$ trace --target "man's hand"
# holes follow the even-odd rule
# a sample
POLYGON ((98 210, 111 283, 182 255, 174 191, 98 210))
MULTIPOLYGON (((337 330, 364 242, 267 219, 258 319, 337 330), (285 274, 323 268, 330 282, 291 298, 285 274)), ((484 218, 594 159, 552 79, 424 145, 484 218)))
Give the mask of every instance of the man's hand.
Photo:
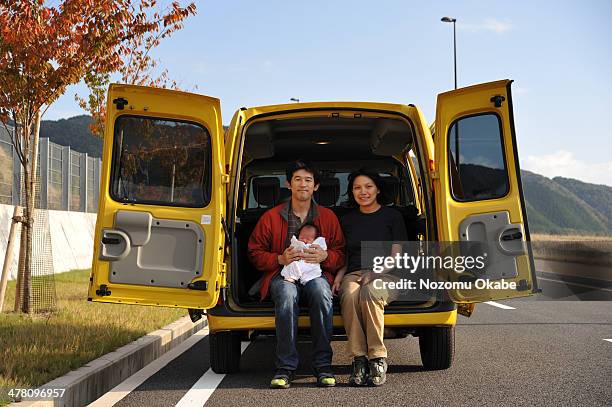
POLYGON ((278 262, 279 264, 284 266, 288 265, 294 261, 299 260, 300 260, 300 257, 301 253, 293 247, 289 246, 283 253, 283 254, 278 256, 278 262))
POLYGON ((313 244, 309 248, 304 250, 304 251, 301 255, 301 259, 308 263, 318 264, 326 260, 328 256, 327 251, 322 249, 319 245, 313 244))

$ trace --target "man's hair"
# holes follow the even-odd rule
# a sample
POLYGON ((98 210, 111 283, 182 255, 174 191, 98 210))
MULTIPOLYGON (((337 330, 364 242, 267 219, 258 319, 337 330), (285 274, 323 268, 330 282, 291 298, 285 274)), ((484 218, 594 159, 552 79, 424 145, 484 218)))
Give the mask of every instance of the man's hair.
POLYGON ((313 176, 315 186, 319 184, 320 180, 319 174, 315 167, 309 162, 305 161, 301 159, 299 159, 287 165, 286 172, 286 178, 288 183, 291 183, 291 180, 294 173, 299 170, 304 170, 312 174, 313 176))
POLYGON ((348 178, 347 193, 346 191, 349 206, 353 207, 357 207, 358 205, 354 197, 352 190, 355 179, 359 176, 365 176, 371 179, 374 183, 380 192, 380 194, 376 196, 376 201, 380 203, 381 196, 379 195, 384 194, 384 187, 382 179, 378 173, 374 171, 367 168, 361 168, 349 174, 348 178))
POLYGON ((310 227, 315 229, 316 236, 319 236, 319 228, 312 222, 305 222, 305 223, 301 225, 297 232, 298 237, 303 228, 310 227))

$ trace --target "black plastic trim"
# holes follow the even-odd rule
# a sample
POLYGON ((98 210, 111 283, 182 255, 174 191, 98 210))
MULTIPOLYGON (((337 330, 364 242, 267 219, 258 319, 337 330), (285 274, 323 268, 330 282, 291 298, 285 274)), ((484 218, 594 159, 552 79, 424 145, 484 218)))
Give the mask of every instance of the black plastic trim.
MULTIPOLYGON (((506 178, 506 189, 503 195, 493 197, 484 199, 467 199, 465 200, 457 198, 450 182, 449 183, 451 195, 454 201, 464 203, 485 201, 505 198, 510 192, 510 180, 508 174, 509 171, 506 156, 506 152, 503 134, 503 129, 502 118, 496 112, 488 111, 484 111, 478 113, 462 116, 452 121, 447 134, 447 147, 450 146, 450 142, 449 142, 451 135, 450 129, 461 120, 469 118, 488 115, 492 115, 496 117, 498 121, 500 141, 501 141, 501 148, 506 178)), ((447 165, 448 169, 448 174, 449 180, 451 180, 450 165, 447 165)), ((447 160, 450 164, 450 153, 447 148, 447 160)), ((456 171, 460 171, 458 167, 456 171)))
MULTIPOLYGON (((200 206, 198 205, 174 204, 169 202, 163 201, 136 200, 122 199, 115 196, 113 189, 113 181, 116 174, 119 157, 117 156, 118 142, 115 131, 117 120, 124 118, 141 118, 156 120, 174 121, 174 122, 190 124, 200 127, 207 133, 209 149, 206 159, 212 164, 212 136, 210 130, 207 126, 197 122, 188 120, 181 120, 173 118, 132 114, 125 114, 117 117, 113 125, 111 167, 110 178, 108 182, 109 195, 115 202, 132 205, 136 204, 141 205, 149 205, 173 207, 202 208, 207 208, 213 201, 212 197, 213 185, 213 174, 210 174, 211 181, 208 186, 208 192, 209 200, 200 206)), ((208 166, 213 172, 214 165, 208 166)))
MULTIPOLYGON (((237 198, 238 190, 240 184, 242 160, 243 156, 245 130, 252 121, 259 120, 263 118, 298 113, 318 111, 347 111, 373 113, 380 113, 394 115, 405 119, 415 136, 417 134, 413 122, 410 117, 396 111, 373 109, 343 107, 337 108, 321 107, 319 108, 311 108, 289 109, 281 111, 260 114, 252 117, 243 124, 240 130, 240 137, 238 150, 236 159, 234 160, 236 167, 236 179, 232 199, 230 206, 232 210, 229 217, 229 222, 230 234, 233 238, 235 231, 235 213, 234 202, 237 198)), ((426 206, 425 211, 426 215, 427 229, 429 232, 429 238, 433 237, 437 237, 437 225, 435 221, 435 202, 433 201, 434 191, 432 187, 432 194, 430 199, 428 191, 431 182, 428 163, 424 166, 422 154, 424 154, 423 146, 421 144, 422 140, 416 140, 413 144, 417 149, 416 157, 422 170, 422 185, 426 206)), ((232 258, 231 265, 237 264, 235 239, 231 239, 232 244, 231 254, 232 258)), ((235 298, 234 288, 235 284, 230 284, 232 298, 235 298)), ((232 283, 233 268, 227 273, 232 283)), ((256 316, 249 311, 248 314, 238 314, 243 316, 248 315, 256 316)), ((410 107, 415 107, 411 103, 410 107)), ((227 300, 222 303, 227 304, 227 300)))
POLYGON ((523 215, 525 238, 527 242, 528 255, 532 274, 532 281, 533 285, 532 289, 532 293, 537 293, 542 291, 538 287, 535 264, 533 254, 532 247, 530 243, 531 239, 528 224, 527 213, 523 190, 522 183, 519 160, 515 126, 514 121, 513 104, 511 90, 512 80, 507 85, 508 108, 514 157, 516 174, 522 213, 523 215))

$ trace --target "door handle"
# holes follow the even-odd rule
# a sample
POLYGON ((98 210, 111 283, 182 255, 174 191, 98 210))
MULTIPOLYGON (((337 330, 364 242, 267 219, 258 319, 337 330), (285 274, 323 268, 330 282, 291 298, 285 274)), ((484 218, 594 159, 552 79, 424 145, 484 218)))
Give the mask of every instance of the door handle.
POLYGON ((121 243, 121 239, 115 237, 111 237, 105 236, 102 239, 102 243, 105 244, 113 244, 111 245, 119 244, 121 243))
POLYGON ((520 240, 523 236, 521 232, 519 231, 516 232, 511 234, 504 234, 501 236, 501 240, 504 241, 520 240))
POLYGON ((102 231, 101 246, 99 257, 100 260, 107 261, 118 261, 124 259, 130 252, 132 245, 129 236, 123 231, 115 229, 107 229, 102 231))
POLYGON ((502 228, 498 236, 498 248, 505 254, 511 256, 517 256, 526 253, 527 249, 523 240, 524 235, 523 230, 523 226, 520 224, 509 224, 502 228))

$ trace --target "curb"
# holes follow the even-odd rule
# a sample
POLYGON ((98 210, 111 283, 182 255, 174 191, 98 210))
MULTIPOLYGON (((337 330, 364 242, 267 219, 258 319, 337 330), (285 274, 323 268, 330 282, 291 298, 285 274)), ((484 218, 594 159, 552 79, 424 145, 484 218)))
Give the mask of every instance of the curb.
POLYGON ((92 402, 117 385, 165 353, 174 348, 188 338, 208 325, 205 317, 195 323, 191 321, 189 316, 186 316, 160 329, 146 335, 109 353, 89 362, 84 366, 72 371, 41 386, 40 389, 65 389, 63 396, 52 400, 38 400, 34 401, 26 400, 10 404, 11 407, 71 406, 83 406, 92 402))

